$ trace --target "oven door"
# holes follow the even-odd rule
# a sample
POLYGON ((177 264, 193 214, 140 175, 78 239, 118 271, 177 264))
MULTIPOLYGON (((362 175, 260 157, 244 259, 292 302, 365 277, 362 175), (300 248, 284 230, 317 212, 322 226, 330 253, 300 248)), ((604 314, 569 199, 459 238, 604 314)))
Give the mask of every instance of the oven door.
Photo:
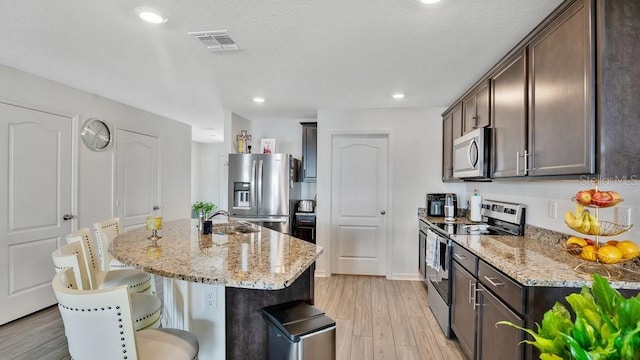
POLYGON ((434 290, 435 289, 446 304, 450 304, 449 293, 449 268, 451 252, 451 247, 449 239, 442 237, 428 229, 427 233, 427 237, 435 237, 435 243, 432 241, 426 241, 427 250, 426 248, 426 280, 434 290), (434 253, 434 258, 429 255, 430 251, 434 253), (430 245, 435 247, 433 249, 429 249, 430 245))
POLYGON ((428 261, 432 258, 427 253, 427 280, 427 297, 428 305, 445 336, 449 338, 453 336, 451 329, 451 295, 449 279, 450 270, 452 245, 450 240, 444 237, 438 235, 429 230, 428 235, 435 234, 437 241, 430 240, 427 246, 433 245, 434 249, 431 251, 437 251, 439 256, 432 264, 428 261))

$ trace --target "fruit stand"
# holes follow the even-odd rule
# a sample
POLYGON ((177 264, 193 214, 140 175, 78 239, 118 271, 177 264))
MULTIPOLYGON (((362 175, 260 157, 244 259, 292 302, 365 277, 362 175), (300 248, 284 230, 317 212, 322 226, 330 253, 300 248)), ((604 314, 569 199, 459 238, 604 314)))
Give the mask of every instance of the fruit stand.
POLYGON ((609 278, 619 278, 623 275, 620 270, 610 266, 633 260, 640 255, 640 248, 633 241, 627 240, 620 241, 616 240, 602 241, 601 237, 610 237, 622 234, 628 231, 633 225, 622 225, 607 221, 599 220, 600 209, 613 207, 623 201, 619 193, 612 191, 606 191, 598 190, 597 186, 593 189, 578 191, 572 200, 577 203, 575 211, 567 211, 565 215, 565 222, 569 228, 583 235, 593 235, 594 239, 575 236, 571 236, 564 245, 564 249, 570 254, 584 260, 574 268, 575 272, 586 274, 598 273, 609 278))

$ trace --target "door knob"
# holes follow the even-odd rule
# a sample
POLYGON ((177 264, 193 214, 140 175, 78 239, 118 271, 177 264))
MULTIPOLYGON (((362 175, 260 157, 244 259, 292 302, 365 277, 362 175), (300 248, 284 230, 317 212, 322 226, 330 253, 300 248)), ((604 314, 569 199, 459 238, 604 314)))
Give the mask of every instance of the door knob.
POLYGON ((387 212, 383 210, 381 211, 380 212, 381 215, 385 215, 386 213, 387 212))
POLYGON ((74 217, 74 215, 70 214, 64 214, 63 216, 63 220, 67 221, 73 219, 74 217))

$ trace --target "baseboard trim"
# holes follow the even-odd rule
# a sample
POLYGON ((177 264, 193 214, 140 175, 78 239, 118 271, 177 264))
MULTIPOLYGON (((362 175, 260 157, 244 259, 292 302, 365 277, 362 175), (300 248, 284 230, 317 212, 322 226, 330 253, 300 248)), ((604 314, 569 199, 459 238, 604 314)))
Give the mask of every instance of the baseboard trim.
POLYGON ((420 281, 420 275, 417 273, 394 273, 387 277, 390 280, 394 280, 413 281, 420 281))

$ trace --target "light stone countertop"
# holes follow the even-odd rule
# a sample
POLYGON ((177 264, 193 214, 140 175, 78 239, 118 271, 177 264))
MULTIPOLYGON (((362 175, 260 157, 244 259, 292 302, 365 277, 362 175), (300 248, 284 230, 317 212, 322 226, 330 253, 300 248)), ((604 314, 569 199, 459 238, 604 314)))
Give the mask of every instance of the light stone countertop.
MULTIPOLYGON (((201 235, 197 228, 197 220, 185 219, 163 222, 163 229, 157 232, 162 237, 155 248, 148 238, 152 233, 144 228, 128 231, 112 240, 109 250, 114 258, 123 263, 153 274, 182 280, 241 288, 271 290, 283 289, 291 284, 308 268, 313 264, 323 251, 322 247, 266 228, 251 224, 258 232, 244 234, 222 235, 201 235), (243 243, 247 254, 243 262, 243 243)), ((231 220, 230 224, 238 224, 231 220)))
MULTIPOLYGON (((524 286, 563 287, 580 287, 591 284, 592 280, 591 272, 596 271, 602 275, 607 274, 599 263, 590 263, 571 255, 562 249, 555 239, 549 241, 541 240, 539 235, 529 235, 525 230, 525 236, 465 235, 451 235, 452 240, 524 286), (581 268, 586 274, 582 274, 573 270, 578 264, 587 264, 581 268)), ((640 289, 640 271, 622 267, 618 265, 606 265, 609 269, 621 272, 622 277, 608 280, 612 287, 622 289, 640 289)))

